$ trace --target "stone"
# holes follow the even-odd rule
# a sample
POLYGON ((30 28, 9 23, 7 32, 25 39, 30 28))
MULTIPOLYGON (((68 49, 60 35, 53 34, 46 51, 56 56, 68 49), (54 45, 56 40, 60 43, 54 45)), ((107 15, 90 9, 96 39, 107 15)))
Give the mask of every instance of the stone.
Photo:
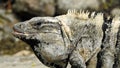
MULTIPOLYGON (((13 5, 13 10, 18 13, 20 13, 23 15, 25 15, 21 13, 22 12, 31 14, 37 16, 53 16, 55 12, 55 7, 54 0, 16 0, 16 1, 13 5)), ((29 15, 28 14, 28 16, 29 16, 29 15)))
POLYGON ((65 13, 68 9, 78 9, 76 10, 84 9, 88 8, 97 9, 99 8, 99 4, 98 0, 57 0, 57 7, 58 11, 57 14, 65 13))

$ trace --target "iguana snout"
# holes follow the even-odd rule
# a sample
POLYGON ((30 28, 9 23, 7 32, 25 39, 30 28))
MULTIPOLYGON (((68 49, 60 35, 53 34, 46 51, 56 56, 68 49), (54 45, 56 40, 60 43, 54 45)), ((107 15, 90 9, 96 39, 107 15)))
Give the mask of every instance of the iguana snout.
POLYGON ((14 25, 13 30, 14 30, 13 34, 17 37, 20 38, 25 37, 23 38, 30 36, 31 36, 42 33, 52 33, 56 34, 54 33, 59 34, 59 32, 58 32, 60 29, 59 20, 56 19, 52 17, 36 17, 34 18, 33 18, 27 21, 18 23, 14 25))

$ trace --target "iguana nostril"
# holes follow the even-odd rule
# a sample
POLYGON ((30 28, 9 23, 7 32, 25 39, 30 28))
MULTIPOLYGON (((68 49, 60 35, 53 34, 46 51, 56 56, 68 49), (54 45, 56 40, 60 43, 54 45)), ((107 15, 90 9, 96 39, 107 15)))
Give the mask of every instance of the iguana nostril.
POLYGON ((19 25, 20 28, 24 28, 24 25, 22 24, 19 25))
POLYGON ((13 30, 16 32, 22 33, 23 31, 22 32, 21 28, 19 28, 15 26, 14 25, 13 30))
POLYGON ((25 27, 20 23, 18 24, 16 24, 13 28, 14 31, 20 33, 24 33, 24 31, 20 29, 23 29, 25 27))

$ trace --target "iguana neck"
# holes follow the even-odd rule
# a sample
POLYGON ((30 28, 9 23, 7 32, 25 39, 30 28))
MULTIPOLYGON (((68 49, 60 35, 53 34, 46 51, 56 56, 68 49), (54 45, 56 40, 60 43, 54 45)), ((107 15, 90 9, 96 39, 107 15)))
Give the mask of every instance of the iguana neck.
POLYGON ((86 16, 87 17, 82 17, 79 15, 71 14, 67 14, 65 15, 58 16, 55 18, 58 18, 61 22, 64 27, 64 29, 69 37, 69 38, 75 42, 78 38, 79 37, 81 36, 79 35, 86 35, 87 34, 86 31, 87 33, 89 28, 90 29, 92 30, 93 27, 93 30, 95 25, 95 29, 98 29, 96 30, 101 32, 99 36, 102 35, 102 31, 103 19, 102 14, 98 14, 96 17, 92 18, 93 17, 89 18, 86 16))

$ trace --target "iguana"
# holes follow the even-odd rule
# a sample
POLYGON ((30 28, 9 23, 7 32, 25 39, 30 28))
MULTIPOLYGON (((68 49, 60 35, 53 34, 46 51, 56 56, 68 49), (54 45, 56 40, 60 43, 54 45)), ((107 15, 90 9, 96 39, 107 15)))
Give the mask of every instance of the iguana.
POLYGON ((103 13, 97 13, 93 12, 91 13, 87 11, 85 11, 79 10, 81 11, 73 10, 68 10, 68 13, 66 14, 54 17, 35 17, 29 20, 15 24, 13 28, 14 30, 13 35, 14 33, 14 36, 22 40, 30 45, 38 59, 45 65, 52 68, 66 68, 68 63, 72 64, 71 65, 71 68, 97 68, 112 68, 113 65, 115 61, 113 59, 115 54, 114 51, 115 51, 114 48, 116 44, 117 38, 117 34, 119 30, 119 21, 120 20, 116 21, 113 19, 107 19, 103 17, 103 13), (106 61, 111 61, 111 64, 110 62, 103 64, 104 62, 108 62, 106 61), (102 64, 100 65, 99 66, 99 61, 102 64), (106 58, 106 54, 108 58, 106 58), (112 44, 112 48, 111 46, 112 44), (99 52, 99 56, 98 54, 99 52))

